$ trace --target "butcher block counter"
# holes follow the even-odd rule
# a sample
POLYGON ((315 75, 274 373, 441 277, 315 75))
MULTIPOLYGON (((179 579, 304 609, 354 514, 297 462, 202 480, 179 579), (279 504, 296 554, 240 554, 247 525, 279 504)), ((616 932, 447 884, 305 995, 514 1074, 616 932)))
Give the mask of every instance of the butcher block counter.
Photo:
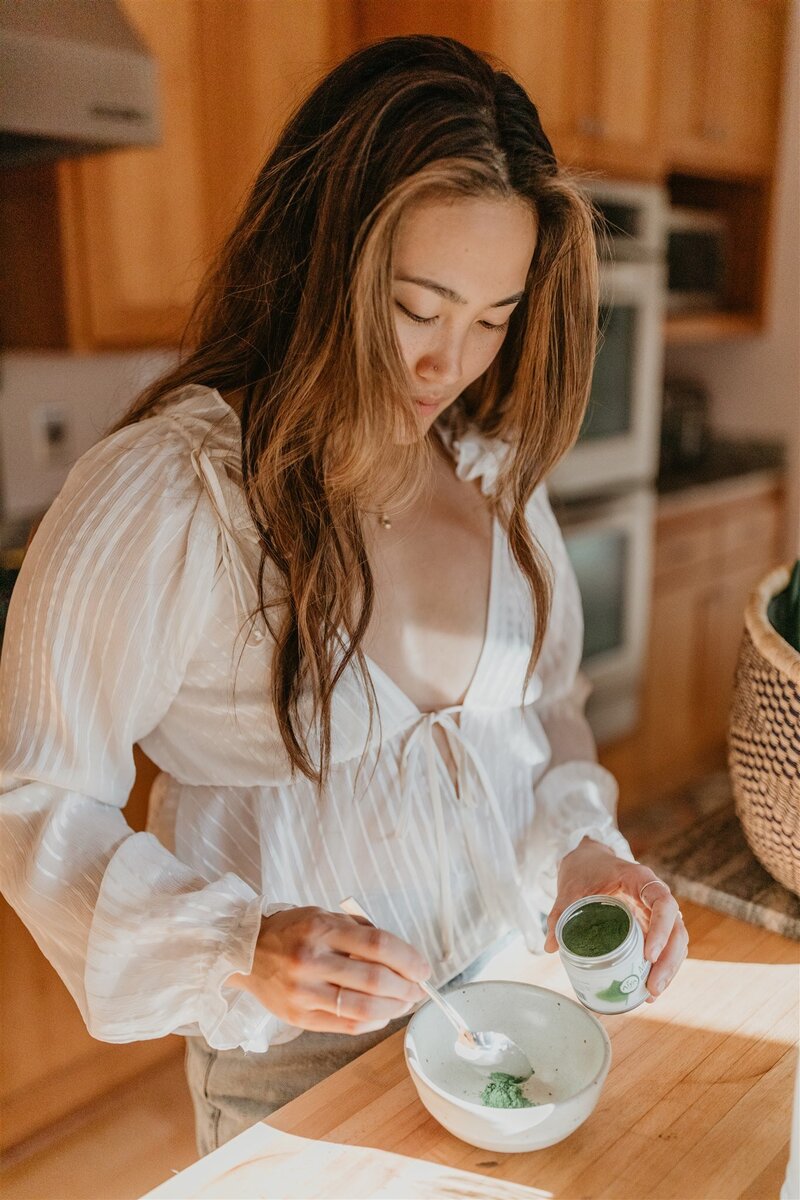
MULTIPOLYGON (((333 1148, 298 1145, 309 1190, 284 1190, 288 1160, 276 1131, 351 1147, 370 1147, 408 1157, 383 1160, 379 1196, 512 1196, 628 1200, 727 1200, 778 1197, 786 1173, 796 1064, 800 981, 798 944, 781 936, 686 902, 681 902, 691 940, 689 956, 675 981, 654 1004, 645 1004, 627 1015, 600 1017, 612 1040, 612 1067, 594 1113, 568 1139, 552 1147, 525 1154, 500 1154, 474 1148, 450 1135, 430 1117, 418 1099, 404 1062, 401 1031, 275 1113, 260 1130, 276 1140, 262 1161, 243 1149, 250 1180, 247 1192, 226 1189, 223 1178, 231 1179, 231 1142, 153 1192, 150 1196, 276 1196, 353 1197, 356 1172, 350 1176, 342 1158, 336 1171, 333 1148), (420 1182, 421 1169, 477 1172, 474 1190, 450 1177, 447 1190, 434 1181, 420 1182), (318 1149, 329 1156, 317 1179, 307 1173, 318 1149)), ((525 980, 575 998, 557 955, 529 956, 517 941, 498 954, 480 977, 525 980)))

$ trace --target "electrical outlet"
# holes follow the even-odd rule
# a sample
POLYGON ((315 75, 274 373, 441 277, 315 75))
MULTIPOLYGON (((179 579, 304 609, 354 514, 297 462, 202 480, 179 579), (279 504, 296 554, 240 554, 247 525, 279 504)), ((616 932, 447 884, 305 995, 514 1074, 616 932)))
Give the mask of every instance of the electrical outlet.
POLYGON ((68 467, 71 463, 72 421, 69 403, 56 401, 40 405, 31 411, 32 442, 35 462, 40 469, 47 469, 68 467))

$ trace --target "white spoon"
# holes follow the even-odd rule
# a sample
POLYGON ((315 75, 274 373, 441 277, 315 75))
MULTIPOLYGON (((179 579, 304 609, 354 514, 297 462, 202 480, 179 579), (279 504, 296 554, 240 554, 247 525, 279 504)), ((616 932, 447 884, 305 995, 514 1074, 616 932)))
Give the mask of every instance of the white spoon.
MULTIPOLYGON (((439 1007, 458 1033, 454 1048, 457 1055, 486 1076, 494 1072, 502 1072, 520 1079, 527 1079, 532 1075, 533 1069, 527 1057, 517 1044, 505 1035, 494 1031, 479 1032, 470 1030, 458 1012, 439 991, 424 981, 418 981, 420 987, 439 1007)), ((339 907, 349 915, 361 917, 373 925, 377 924, 352 896, 340 901, 339 907)))

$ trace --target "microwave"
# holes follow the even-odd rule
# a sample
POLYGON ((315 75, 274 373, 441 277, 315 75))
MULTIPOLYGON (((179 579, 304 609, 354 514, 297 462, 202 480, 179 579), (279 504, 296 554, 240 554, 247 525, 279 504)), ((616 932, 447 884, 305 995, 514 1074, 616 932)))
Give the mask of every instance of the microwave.
POLYGON ((724 214, 712 210, 675 206, 668 209, 666 237, 667 259, 667 312, 673 312, 718 310, 726 307, 729 290, 730 257, 729 250, 729 230, 724 214))
POLYGON ((595 225, 603 232, 598 241, 600 291, 598 345, 585 418, 574 446, 551 474, 548 481, 551 493, 565 499, 617 490, 621 486, 636 486, 654 479, 658 470, 660 407, 663 382, 663 324, 667 275, 665 233, 667 193, 661 184, 616 180, 583 178, 582 185, 595 210, 595 225))
POLYGON ((652 480, 658 472, 661 395, 663 387, 663 301, 666 278, 665 264, 654 261, 621 262, 601 261, 600 270, 599 340, 586 413, 576 444, 548 477, 552 493, 568 498, 607 491, 652 480))

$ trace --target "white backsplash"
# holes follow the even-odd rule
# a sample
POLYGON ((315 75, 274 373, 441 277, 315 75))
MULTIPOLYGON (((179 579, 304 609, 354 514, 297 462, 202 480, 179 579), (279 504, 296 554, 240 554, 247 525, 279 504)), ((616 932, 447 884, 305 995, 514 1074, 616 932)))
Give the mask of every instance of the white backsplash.
POLYGON ((133 400, 139 391, 177 358, 174 350, 133 353, 109 353, 96 355, 8 352, 0 360, 0 518, 6 527, 44 510, 59 492, 72 464, 104 435, 106 429, 133 400), (69 436, 58 466, 42 467, 36 452, 36 410, 45 405, 56 405, 68 420, 69 436))

